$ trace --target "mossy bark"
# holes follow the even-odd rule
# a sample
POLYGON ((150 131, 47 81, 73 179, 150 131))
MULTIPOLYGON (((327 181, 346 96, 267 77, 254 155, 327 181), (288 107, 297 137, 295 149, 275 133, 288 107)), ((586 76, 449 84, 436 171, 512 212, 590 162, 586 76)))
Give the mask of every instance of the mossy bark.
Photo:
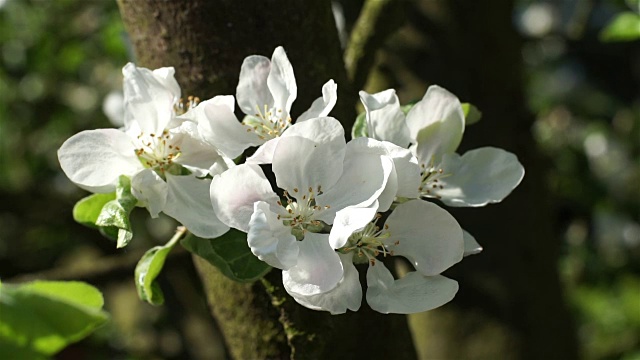
MULTIPOLYGON (((292 110, 293 115, 302 113, 321 92, 322 85, 332 77, 338 84, 338 103, 332 114, 340 120, 348 133, 355 116, 356 93, 349 86, 329 1, 279 0, 275 1, 195 0, 171 1, 136 0, 117 0, 130 38, 138 65, 153 68, 172 65, 176 70, 176 77, 186 95, 196 95, 203 99, 218 95, 234 94, 242 61, 247 55, 260 54, 269 57, 276 46, 283 45, 293 65, 298 86, 298 97, 292 110)), ((283 289, 279 270, 272 271, 263 281, 252 284, 234 283, 206 262, 196 258, 195 262, 204 285, 212 312, 220 326, 232 357, 238 359, 286 358, 307 359, 337 357, 379 359, 410 359, 416 357, 405 317, 378 314, 369 309, 338 316, 306 309, 294 302, 283 289)))

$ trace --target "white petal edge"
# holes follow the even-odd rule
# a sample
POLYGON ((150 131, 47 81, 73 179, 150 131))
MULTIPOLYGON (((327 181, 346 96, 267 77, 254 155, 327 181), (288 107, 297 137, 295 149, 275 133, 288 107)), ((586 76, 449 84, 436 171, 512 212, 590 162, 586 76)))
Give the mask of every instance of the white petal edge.
POLYGON ((514 154, 498 148, 484 147, 469 151, 461 156, 455 153, 444 155, 441 166, 445 174, 452 174, 439 180, 444 189, 437 189, 434 194, 441 196, 441 201, 447 205, 459 207, 480 207, 488 204, 501 202, 507 196, 517 187, 524 177, 524 169, 514 154))
POLYGON ((312 104, 309 109, 302 114, 298 117, 296 122, 302 122, 308 120, 312 118, 320 117, 324 117, 328 115, 334 107, 337 101, 337 85, 332 79, 325 83, 322 88, 322 92, 323 96, 316 99, 312 104))
POLYGON ((400 279, 394 280, 392 275, 382 262, 376 262, 375 266, 369 266, 367 273, 367 281, 368 287, 366 295, 367 302, 373 310, 386 314, 390 313, 407 314, 422 312, 434 309, 447 303, 453 299, 458 290, 458 282, 440 275, 431 277, 424 276, 417 272, 410 272, 400 279))
POLYGON ((136 155, 132 139, 122 131, 115 129, 98 129, 96 130, 86 130, 74 135, 65 141, 58 151, 58 158, 62 169, 69 179, 77 185, 90 192, 105 193, 114 191, 120 174, 130 176, 144 169, 136 155))
POLYGON ((354 233, 361 230, 374 219, 378 209, 378 202, 374 201, 369 207, 347 207, 337 212, 329 236, 329 241, 332 248, 337 249, 342 248, 347 242, 349 237, 354 233))
POLYGON ((242 164, 228 170, 221 174, 214 177, 211 183, 210 195, 213 208, 219 219, 225 224, 247 233, 249 229, 249 223, 254 210, 254 203, 257 201, 265 201, 273 205, 278 201, 278 197, 273 191, 269 182, 265 176, 262 170, 258 165, 250 164, 242 164))
POLYGON ((207 179, 199 179, 194 176, 177 176, 166 174, 168 189, 167 202, 163 212, 172 217, 184 225, 190 232, 199 237, 204 238, 216 238, 222 235, 228 231, 229 227, 220 221, 213 210, 211 203, 208 197, 211 180, 207 179))
POLYGON ((422 275, 429 276, 437 275, 462 260, 464 251, 463 232, 456 220, 447 211, 432 203, 421 200, 411 200, 396 207, 385 223, 391 238, 383 240, 393 255, 406 257, 422 275))
POLYGON ((464 244, 464 255, 465 257, 471 255, 479 254, 483 249, 482 247, 475 239, 470 233, 465 230, 463 230, 464 244))
POLYGON ((344 273, 343 277, 334 289, 324 293, 310 296, 304 296, 296 294, 291 294, 294 299, 300 304, 306 307, 314 310, 327 311, 334 315, 344 313, 348 310, 355 311, 359 310, 362 300, 362 288, 359 279, 359 275, 357 270, 352 261, 353 253, 349 254, 338 254, 342 263, 344 269, 344 273))
POLYGON ((245 58, 241 66, 239 78, 239 82, 236 89, 236 98, 239 106, 244 113, 248 115, 254 115, 259 109, 261 112, 264 106, 272 107, 273 103, 273 98, 267 84, 267 80, 271 67, 271 63, 268 58, 260 55, 252 55, 245 58))
POLYGON ((283 284, 287 293, 307 296, 320 294, 331 290, 335 288, 343 276, 343 267, 339 255, 330 247, 327 234, 306 233, 304 238, 299 244, 300 250, 296 266, 283 271, 283 284))
POLYGON ((267 80, 267 84, 274 100, 274 107, 278 110, 282 110, 282 115, 285 120, 289 116, 291 107, 297 96, 297 86, 292 66, 287 57, 283 47, 279 46, 274 51, 271 60, 271 66, 267 80))
POLYGON ((150 169, 146 169, 139 172, 131 178, 131 189, 132 193, 138 200, 140 205, 145 206, 149 212, 152 218, 157 218, 159 213, 164 210, 167 201, 168 187, 167 183, 154 171, 150 169))
POLYGON ((261 260, 273 267, 285 270, 290 268, 296 264, 299 251, 298 243, 295 237, 291 233, 291 227, 284 225, 282 220, 279 219, 277 214, 271 211, 269 203, 258 201, 254 205, 254 210, 249 223, 249 230, 247 238, 248 244, 253 254, 261 260))
POLYGON ((359 91, 360 99, 365 108, 366 114, 368 133, 369 137, 379 140, 387 141, 406 148, 409 144, 411 140, 409 130, 407 126, 404 113, 401 111, 399 100, 394 89, 388 89, 374 94, 370 94, 364 91, 359 91))
POLYGON ((416 154, 421 164, 428 164, 434 159, 438 163, 443 154, 454 152, 460 144, 465 127, 463 110, 457 97, 446 90, 436 85, 431 85, 422 99, 408 113, 406 119, 412 141, 417 144, 416 154))

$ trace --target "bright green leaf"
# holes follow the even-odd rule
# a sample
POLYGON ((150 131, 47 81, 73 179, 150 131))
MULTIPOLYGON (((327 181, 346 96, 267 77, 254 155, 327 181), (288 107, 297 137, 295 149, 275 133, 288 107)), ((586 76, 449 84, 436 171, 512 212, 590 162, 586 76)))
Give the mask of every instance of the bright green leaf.
POLYGON ((84 198, 77 202, 73 209, 73 217, 76 222, 92 227, 97 227, 96 222, 105 204, 115 199, 117 195, 114 193, 107 194, 94 194, 84 198))
POLYGON ((137 203, 137 199, 131 194, 131 188, 130 179, 125 176, 120 176, 118 184, 116 188, 116 198, 106 203, 103 207, 101 212, 96 221, 96 225, 103 227, 114 227, 118 229, 117 238, 117 247, 121 248, 127 245, 132 238, 133 234, 129 218, 131 212, 137 203))
POLYGON ((624 12, 620 14, 601 31, 600 36, 601 41, 608 42, 631 41, 640 39, 640 14, 628 11, 630 12, 624 12))
POLYGON ((243 282, 252 282, 264 276, 272 267, 263 262, 253 255, 247 243, 246 234, 234 229, 232 229, 224 235, 215 239, 203 239, 191 235, 180 243, 189 251, 203 258, 216 267, 226 276, 236 281, 243 282))
POLYGON ((41 358, 42 356, 31 356, 34 352, 40 354, 49 356, 54 354, 68 345, 89 335, 93 330, 107 321, 108 315, 102 311, 103 299, 99 291, 90 285, 80 282, 54 282, 38 281, 33 283, 19 284, 3 284, 0 290, 0 313, 2 317, 0 324, 0 358, 41 358))
POLYGON ((363 137, 367 137, 368 135, 367 125, 366 120, 366 113, 362 111, 357 117, 353 126, 352 131, 352 138, 363 137))
POLYGON ((469 103, 461 103, 462 107, 465 118, 465 125, 469 125, 473 124, 477 122, 481 119, 482 115, 482 112, 478 110, 478 108, 473 105, 469 103))
POLYGON ((163 293, 155 280, 162 269, 167 256, 171 250, 184 233, 184 230, 179 230, 173 238, 163 246, 157 246, 152 248, 145 253, 137 264, 135 271, 134 279, 140 300, 146 301, 153 305, 161 305, 164 301, 163 293))

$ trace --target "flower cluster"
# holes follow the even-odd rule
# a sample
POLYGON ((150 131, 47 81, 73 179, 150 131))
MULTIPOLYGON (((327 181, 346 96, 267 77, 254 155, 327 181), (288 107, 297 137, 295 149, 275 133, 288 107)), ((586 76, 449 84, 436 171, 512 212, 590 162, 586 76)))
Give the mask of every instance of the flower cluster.
POLYGON ((455 153, 465 129, 465 118, 460 101, 447 91, 435 85, 405 114, 393 89, 373 94, 359 93, 366 112, 364 127, 367 135, 346 142, 342 123, 329 115, 337 100, 337 85, 330 79, 322 88, 322 95, 293 121, 291 107, 298 94, 293 69, 282 47, 276 48, 271 59, 256 55, 247 57, 242 64, 236 96, 219 96, 200 102, 196 97, 183 101, 171 67, 151 71, 128 63, 123 69, 125 113, 124 128, 83 131, 67 140, 58 151, 63 172, 77 185, 96 194, 113 192, 121 175, 131 178, 131 191, 139 206, 146 207, 153 218, 162 212, 181 222, 191 233, 204 238, 216 238, 232 227, 245 233, 252 254, 271 266, 282 270, 284 288, 300 305, 337 314, 360 309, 363 294, 357 267, 366 268, 366 300, 372 309, 384 313, 414 313, 432 309, 451 301, 458 289, 457 282, 440 274, 467 255, 481 251, 481 247, 437 201, 449 206, 481 206, 501 201, 519 184, 525 172, 513 153, 490 147, 476 149, 461 155, 455 153), (385 264, 390 256, 405 257, 416 269, 396 280, 385 264), (235 115, 235 102, 245 115, 241 122, 235 115), (253 154, 241 162, 241 155, 253 154))

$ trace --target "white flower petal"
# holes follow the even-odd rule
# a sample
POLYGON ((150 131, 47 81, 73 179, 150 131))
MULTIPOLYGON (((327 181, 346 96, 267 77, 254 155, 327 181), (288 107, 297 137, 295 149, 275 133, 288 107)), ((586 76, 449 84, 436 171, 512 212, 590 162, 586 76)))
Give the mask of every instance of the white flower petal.
POLYGON ((174 106, 180 97, 180 89, 174 77, 174 68, 163 68, 152 71, 148 69, 136 66, 129 62, 123 69, 124 106, 125 110, 125 128, 129 128, 134 121, 144 133, 161 133, 167 126, 174 116, 174 106))
POLYGON ((369 137, 379 140, 387 141, 406 148, 410 142, 409 129, 407 126, 403 112, 401 111, 399 101, 394 89, 390 89, 374 94, 369 94, 363 91, 359 92, 360 98, 366 110, 368 133, 369 137))
POLYGON ((190 121, 186 121, 179 127, 170 131, 173 136, 172 145, 180 147, 180 155, 173 161, 189 169, 196 177, 202 177, 207 175, 212 165, 221 157, 218 152, 218 149, 206 142, 201 138, 196 124, 190 121))
POLYGON ((278 201, 278 197, 273 191, 269 182, 265 176, 262 170, 258 165, 248 164, 243 164, 232 168, 219 175, 215 176, 211 183, 210 195, 213 208, 219 219, 224 223, 229 226, 245 232, 249 231, 249 223, 254 210, 254 203, 257 201, 265 201, 271 204, 278 201))
POLYGON ((408 198, 416 198, 419 196, 418 189, 421 181, 420 170, 417 159, 412 154, 410 150, 398 146, 389 142, 384 141, 380 143, 386 148, 388 155, 392 158, 394 165, 394 169, 397 175, 397 192, 396 196, 408 198))
POLYGON ((315 295, 308 296, 304 296, 293 293, 292 296, 297 302, 306 307, 315 310, 329 311, 332 315, 345 313, 347 309, 354 311, 359 310, 362 300, 362 288, 360 284, 358 272, 352 261, 353 253, 350 254, 338 254, 342 263, 344 269, 344 273, 343 277, 335 288, 327 292, 315 295))
POLYGON ((426 277, 417 272, 411 272, 398 280, 394 280, 392 275, 382 262, 376 262, 374 266, 369 266, 367 277, 368 290, 365 297, 372 309, 385 314, 391 313, 406 314, 416 313, 431 310, 443 305, 452 300, 458 290, 458 283, 443 276, 426 277))
POLYGON ((363 138, 363 140, 354 139, 347 144, 347 148, 342 175, 334 186, 328 188, 323 186, 324 193, 317 196, 316 203, 320 206, 331 206, 317 215, 317 219, 329 224, 333 223, 336 212, 349 206, 355 206, 364 207, 368 206, 380 196, 385 188, 393 168, 393 162, 387 155, 379 155, 379 149, 363 146, 363 142, 372 143, 377 141, 371 139, 363 138))
POLYGON ((229 230, 229 227, 221 222, 216 215, 211 205, 209 198, 209 191, 211 180, 207 179, 199 179, 193 176, 175 176, 168 173, 166 176, 169 189, 165 208, 163 212, 172 217, 184 225, 190 232, 199 237, 206 238, 215 238, 221 236, 229 230))
POLYGON ((79 132, 65 141, 58 151, 58 156, 62 169, 69 179, 79 186, 91 192, 106 193, 114 191, 120 174, 130 176, 144 169, 136 155, 134 146, 130 137, 118 129, 98 129, 79 132))
POLYGON ((437 275, 461 260, 463 256, 464 246, 462 230, 455 219, 446 211, 432 203, 420 200, 412 200, 398 206, 391 214, 385 223, 388 227, 390 238, 384 240, 387 247, 395 255, 403 256, 410 260, 419 272, 427 276, 437 275))
POLYGON ((349 237, 355 232, 362 230, 365 226, 373 220, 378 209, 378 202, 374 201, 369 207, 348 207, 341 210, 336 213, 330 233, 329 238, 330 245, 335 249, 338 249, 345 246, 349 237))
POLYGON ((250 164, 268 164, 272 163, 273 159, 273 155, 276 147, 281 137, 277 137, 267 141, 258 147, 253 155, 246 159, 245 163, 250 164))
POLYGON ((132 193, 138 200, 140 205, 145 206, 153 218, 159 217, 158 215, 165 207, 167 199, 168 187, 167 183, 154 171, 150 169, 146 169, 139 172, 131 178, 131 189, 132 193))
POLYGON ((300 137, 282 137, 279 141, 274 152, 272 169, 275 174, 278 187, 289 191, 292 196, 297 197, 297 194, 308 194, 308 187, 316 191, 319 186, 324 190, 334 185, 342 173, 342 160, 345 156, 345 147, 342 143, 335 147, 335 143, 322 144, 300 137), (302 193, 298 193, 295 189, 299 189, 302 193))
POLYGON ((424 97, 408 113, 406 119, 412 141, 417 144, 416 155, 421 163, 428 164, 434 159, 436 163, 440 161, 440 157, 444 154, 454 152, 460 143, 464 130, 464 114, 460 103, 457 97, 441 87, 434 85, 429 87, 424 97))
POLYGON ((328 115, 335 105, 337 101, 337 85, 332 79, 325 83, 322 88, 322 92, 323 96, 316 99, 312 104, 310 108, 297 118, 297 123, 302 122, 309 119, 319 117, 324 117, 328 115))
POLYGON ((441 199, 446 205, 476 207, 484 206, 490 203, 497 203, 503 200, 521 181, 524 176, 524 169, 514 154, 501 149, 490 147, 484 147, 469 151, 461 156, 455 153, 446 155, 443 159, 441 166, 446 174, 452 175, 441 178, 440 183, 444 189, 436 189, 433 193, 442 197, 441 199))
POLYGON ((283 271, 283 285, 288 293, 306 296, 320 294, 334 289, 343 276, 343 267, 339 256, 329 245, 327 234, 320 234, 307 232, 304 239, 300 242, 298 242, 300 250, 297 263, 294 267, 283 271))
POLYGON ((250 128, 239 121, 234 114, 233 100, 233 96, 218 96, 201 103, 195 108, 196 112, 196 119, 198 126, 198 130, 203 138, 218 149, 221 153, 230 158, 235 158, 242 154, 243 151, 250 146, 256 146, 262 143, 254 133, 250 132, 250 128))
POLYGON ((244 113, 248 115, 253 115, 260 111, 263 111, 265 105, 269 108, 273 106, 274 101, 270 91, 267 85, 267 79, 269 75, 271 64, 268 58, 258 55, 253 55, 245 58, 241 67, 238 85, 236 89, 236 98, 239 106, 244 113))
POLYGON ((254 203, 254 211, 251 217, 247 239, 249 247, 254 255, 271 266, 286 270, 296 265, 299 251, 298 243, 295 237, 291 233, 291 227, 285 226, 276 213, 272 212, 268 203, 261 201, 254 203))
POLYGON ((271 68, 267 80, 267 84, 274 100, 274 106, 276 110, 282 110, 282 116, 285 120, 289 115, 292 104, 297 96, 297 87, 293 69, 289 61, 283 48, 280 46, 274 50, 271 61, 271 68))
POLYGON ((464 256, 473 255, 480 253, 483 249, 482 247, 469 232, 463 230, 464 246, 464 256))

